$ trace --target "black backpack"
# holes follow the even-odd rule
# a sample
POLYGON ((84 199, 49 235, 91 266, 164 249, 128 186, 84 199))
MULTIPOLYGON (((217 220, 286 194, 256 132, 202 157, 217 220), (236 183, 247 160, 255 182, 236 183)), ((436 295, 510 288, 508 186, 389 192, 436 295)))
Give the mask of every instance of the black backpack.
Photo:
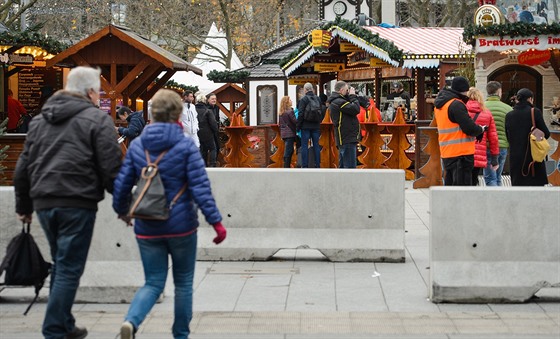
POLYGON ((28 222, 27 227, 23 224, 21 233, 14 237, 10 242, 6 250, 6 255, 0 265, 0 275, 5 271, 6 273, 3 285, 20 286, 34 286, 36 295, 24 313, 25 316, 38 298, 39 292, 43 286, 46 279, 50 273, 51 264, 45 261, 30 232, 30 225, 28 222))
POLYGON ((321 122, 323 119, 322 111, 321 109, 321 105, 318 97, 314 96, 308 96, 308 102, 305 108, 304 116, 304 120, 306 121, 313 122, 321 122))

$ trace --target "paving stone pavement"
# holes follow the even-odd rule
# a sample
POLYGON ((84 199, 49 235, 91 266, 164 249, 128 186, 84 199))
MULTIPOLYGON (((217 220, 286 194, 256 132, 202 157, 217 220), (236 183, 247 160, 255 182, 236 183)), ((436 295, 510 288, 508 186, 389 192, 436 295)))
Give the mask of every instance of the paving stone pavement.
MULTIPOLYGON (((194 316, 191 323, 192 339, 262 339, 401 338, 482 338, 560 338, 560 289, 543 289, 532 302, 521 304, 433 304, 427 299, 429 266, 428 247, 429 205, 427 189, 413 190, 407 181, 406 198, 406 263, 330 263, 317 251, 306 249, 285 249, 278 252, 273 261, 263 262, 197 262, 194 286, 194 316)), ((41 293, 40 300, 26 317, 22 314, 33 294, 33 289, 7 288, 0 293, 0 339, 41 338, 40 331, 48 289, 48 285, 41 293)), ((73 310, 79 325, 86 326, 91 334, 87 338, 115 338, 127 309, 128 304, 76 304, 73 310)), ((170 277, 163 301, 156 305, 140 329, 137 339, 172 338, 170 330, 173 319, 173 285, 170 277)))

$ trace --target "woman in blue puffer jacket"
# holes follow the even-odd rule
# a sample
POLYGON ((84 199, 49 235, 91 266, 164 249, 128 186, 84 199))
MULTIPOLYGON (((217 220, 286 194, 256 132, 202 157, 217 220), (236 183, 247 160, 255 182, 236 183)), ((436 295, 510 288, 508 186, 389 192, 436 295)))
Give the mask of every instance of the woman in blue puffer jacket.
POLYGON ((187 188, 170 211, 169 219, 165 221, 135 219, 134 227, 145 275, 145 285, 137 291, 121 327, 121 338, 134 338, 135 333, 163 291, 168 273, 168 255, 171 255, 175 290, 175 317, 172 329, 174 338, 188 338, 190 321, 192 317, 192 289, 196 257, 197 235, 196 231, 198 226, 197 206, 200 208, 207 222, 213 226, 217 234, 214 241, 217 245, 225 239, 226 231, 221 222, 222 218, 214 200, 202 157, 193 140, 185 136, 180 126, 176 123, 180 116, 183 108, 180 96, 175 92, 168 90, 159 90, 152 99, 152 117, 154 122, 146 127, 140 137, 134 140, 130 146, 119 174, 114 183, 113 207, 121 219, 131 226, 128 214, 132 187, 139 177, 143 167, 147 165, 145 150, 148 150, 152 163, 162 152, 167 151, 159 163, 158 167, 168 201, 172 200, 186 183, 187 188))

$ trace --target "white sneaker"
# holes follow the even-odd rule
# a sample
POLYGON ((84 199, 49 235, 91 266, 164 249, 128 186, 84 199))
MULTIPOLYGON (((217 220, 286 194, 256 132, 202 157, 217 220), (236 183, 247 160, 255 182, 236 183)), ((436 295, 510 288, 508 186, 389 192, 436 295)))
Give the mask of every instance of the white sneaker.
POLYGON ((134 331, 134 327, 131 322, 125 321, 121 326, 120 334, 120 338, 123 339, 134 339, 135 337, 134 331))

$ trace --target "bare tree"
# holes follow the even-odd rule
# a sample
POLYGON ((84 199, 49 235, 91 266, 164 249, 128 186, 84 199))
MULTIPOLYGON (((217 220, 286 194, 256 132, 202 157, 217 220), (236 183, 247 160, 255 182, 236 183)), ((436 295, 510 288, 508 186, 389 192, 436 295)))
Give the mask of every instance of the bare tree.
POLYGON ((0 22, 4 24, 8 28, 13 30, 17 30, 21 28, 20 25, 22 16, 25 15, 27 10, 35 5, 38 0, 4 0, 0 5, 0 22))

